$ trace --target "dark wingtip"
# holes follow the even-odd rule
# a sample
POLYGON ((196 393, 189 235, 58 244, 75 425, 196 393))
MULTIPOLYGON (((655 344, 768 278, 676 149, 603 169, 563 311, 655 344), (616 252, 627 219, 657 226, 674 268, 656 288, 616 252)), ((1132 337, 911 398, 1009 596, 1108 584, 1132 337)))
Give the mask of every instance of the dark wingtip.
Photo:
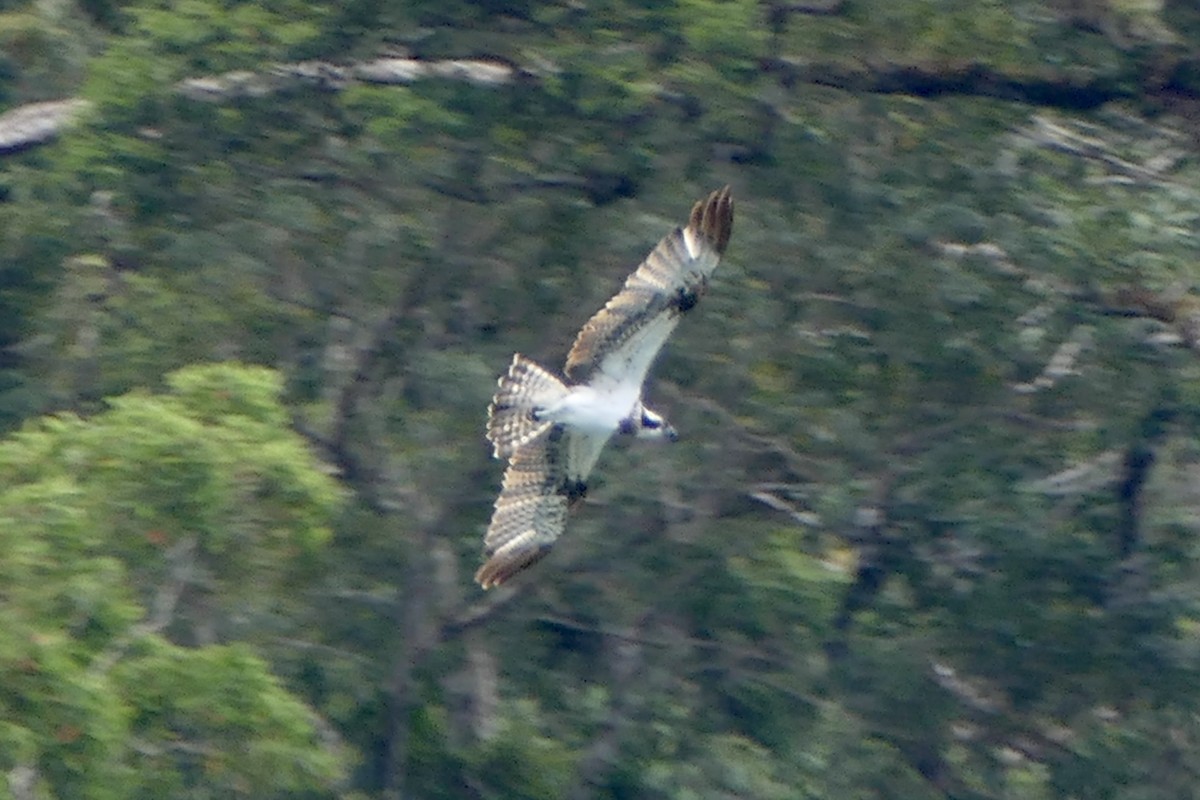
POLYGON ((542 546, 517 554, 502 554, 492 555, 477 571, 474 577, 475 582, 485 590, 500 586, 506 582, 515 575, 535 564, 547 555, 550 550, 550 546, 542 546))
POLYGON ((734 204, 730 186, 726 185, 694 205, 688 226, 712 243, 718 254, 723 254, 728 244, 731 235, 734 215, 734 204))

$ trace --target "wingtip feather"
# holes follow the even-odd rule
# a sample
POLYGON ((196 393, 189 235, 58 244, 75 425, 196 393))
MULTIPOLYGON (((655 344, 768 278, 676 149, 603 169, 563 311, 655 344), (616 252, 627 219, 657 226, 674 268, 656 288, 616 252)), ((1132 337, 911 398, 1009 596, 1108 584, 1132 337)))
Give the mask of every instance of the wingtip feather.
POLYGON ((550 549, 549 545, 514 553, 501 551, 494 554, 478 569, 474 577, 475 582, 484 590, 499 587, 515 575, 530 567, 545 557, 550 549))
POLYGON ((723 254, 731 237, 734 214, 734 204, 730 185, 727 185, 694 204, 689 221, 689 228, 711 243, 719 255, 723 254))

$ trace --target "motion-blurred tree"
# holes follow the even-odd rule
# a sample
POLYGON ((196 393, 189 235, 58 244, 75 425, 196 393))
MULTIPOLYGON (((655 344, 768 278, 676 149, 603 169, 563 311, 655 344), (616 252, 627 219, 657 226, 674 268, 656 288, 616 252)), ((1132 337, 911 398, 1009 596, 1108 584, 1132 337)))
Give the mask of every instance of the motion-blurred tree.
POLYGON ((77 410, 13 439, 11 492, 34 493, 38 530, 63 531, 63 574, 17 556, 2 569, 59 637, 14 621, 0 647, 15 676, 62 676, 31 689, 49 728, 13 714, 10 784, 155 786, 141 792, 328 791, 332 765, 281 686, 310 704, 360 759, 349 789, 368 796, 1178 798, 1194 783, 1196 594, 1197 218, 1194 118, 1200 15, 1190 2, 900 1, 885 3, 665 0, 661 2, 134 2, 5 5, 23 24, 1 34, 0 90, 15 103, 78 90, 93 106, 57 143, 1 159, 0 414, 8 426, 39 409, 77 410), (611 447, 569 535, 524 583, 481 598, 468 583, 501 470, 488 462, 479 429, 494 378, 515 349, 553 365, 578 327, 697 196, 729 181, 739 204, 734 239, 709 295, 669 343, 648 390, 685 436, 672 448, 611 447), (323 548, 332 490, 285 428, 290 421, 335 467, 352 500, 323 548), (227 367, 186 373, 159 395, 164 375, 185 364, 233 358, 277 367, 285 388, 227 367), (276 731, 240 762, 222 750, 263 707, 276 731), (32 641, 62 644, 43 672, 23 673, 32 641), (237 675, 254 696, 218 697, 212 687, 237 675), (59 762, 44 754, 71 744, 89 756, 59 762), (391 76, 354 66, 393 58, 391 76), (52 773, 49 763, 113 773, 52 773))
POLYGON ((322 740, 316 715, 272 676, 267 664, 233 639, 258 637, 279 627, 268 621, 288 606, 289 582, 302 578, 315 551, 325 542, 341 496, 336 486, 286 424, 276 375, 260 368, 226 366, 187 369, 167 376, 169 394, 132 394, 113 399, 111 409, 86 420, 62 415, 31 423, 0 444, 0 534, 3 544, 0 662, 4 745, 0 766, 9 776, 11 796, 68 798, 270 796, 330 789, 344 763, 335 743, 322 740))

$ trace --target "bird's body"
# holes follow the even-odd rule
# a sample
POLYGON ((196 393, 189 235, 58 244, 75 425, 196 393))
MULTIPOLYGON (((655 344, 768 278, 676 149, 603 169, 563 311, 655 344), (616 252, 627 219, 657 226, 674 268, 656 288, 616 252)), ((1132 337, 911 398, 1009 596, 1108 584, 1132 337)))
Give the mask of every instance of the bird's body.
POLYGON ((542 558, 565 528, 567 513, 586 494, 586 481, 604 446, 614 434, 674 440, 675 430, 657 413, 645 407, 642 398, 643 383, 652 362, 683 314, 695 306, 727 245, 733 222, 733 205, 728 186, 694 205, 687 227, 677 229, 662 240, 626 281, 621 291, 583 326, 568 356, 564 371, 570 385, 518 353, 501 379, 489 410, 487 433, 495 457, 509 461, 485 540, 487 560, 474 577, 484 588, 498 585, 542 558))
POLYGON ((640 399, 640 387, 625 385, 584 385, 572 386, 561 400, 537 412, 537 419, 560 424, 580 433, 599 436, 609 436, 618 431, 624 423, 632 419, 640 399))

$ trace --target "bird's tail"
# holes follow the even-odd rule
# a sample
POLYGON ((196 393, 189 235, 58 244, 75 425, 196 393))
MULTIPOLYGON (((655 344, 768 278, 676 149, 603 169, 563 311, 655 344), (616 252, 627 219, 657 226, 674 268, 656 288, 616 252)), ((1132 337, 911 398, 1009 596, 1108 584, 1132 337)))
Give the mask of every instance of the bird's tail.
POLYGON ((492 444, 495 458, 511 458, 521 447, 535 440, 551 427, 552 422, 535 419, 534 411, 554 404, 567 394, 568 389, 559 379, 529 359, 516 353, 506 374, 498 380, 498 388, 489 407, 487 438, 492 444))

